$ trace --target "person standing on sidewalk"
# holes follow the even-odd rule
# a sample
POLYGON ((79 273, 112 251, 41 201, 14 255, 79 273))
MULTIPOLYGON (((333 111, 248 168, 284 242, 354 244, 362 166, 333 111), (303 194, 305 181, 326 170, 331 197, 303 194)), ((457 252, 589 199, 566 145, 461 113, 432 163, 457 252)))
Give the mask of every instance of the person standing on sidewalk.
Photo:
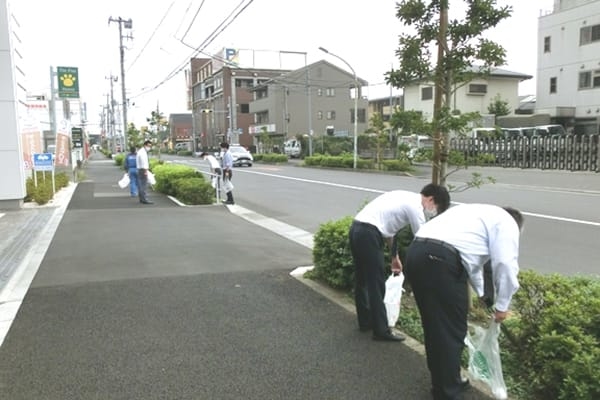
POLYGON ((428 183, 419 194, 402 190, 390 191, 379 196, 366 205, 355 217, 349 232, 350 246, 355 269, 355 303, 359 329, 364 332, 373 330, 373 340, 384 341, 404 341, 403 336, 393 334, 389 327, 384 301, 386 276, 384 261, 384 246, 387 241, 392 259, 391 270, 395 273, 402 272, 402 264, 398 255, 395 235, 408 224, 415 233, 430 218, 445 211, 450 206, 450 197, 446 187, 428 183))
POLYGON ((136 160, 138 172, 138 191, 139 199, 140 203, 145 204, 154 204, 147 199, 147 187, 148 183, 149 163, 148 152, 150 152, 152 147, 152 143, 150 140, 146 140, 141 148, 137 152, 137 156, 136 160))
POLYGON ((131 146, 129 154, 125 157, 124 164, 124 170, 128 173, 130 182, 129 184, 130 188, 130 193, 131 197, 138 197, 138 186, 137 157, 136 150, 135 146, 131 146))
POLYGON ((220 146, 223 153, 222 156, 223 183, 226 193, 227 199, 223 202, 226 204, 233 205, 234 203, 232 189, 228 189, 228 184, 230 184, 232 179, 233 159, 231 152, 229 150, 229 143, 223 142, 220 146))
POLYGON ((469 305, 468 280, 480 298, 484 298, 484 266, 489 259, 491 265, 495 294, 496 292, 494 320, 501 323, 507 316, 509 305, 513 295, 519 287, 518 278, 519 267, 518 263, 520 231, 523 224, 523 218, 520 212, 512 208, 485 204, 461 204, 451 208, 442 215, 427 223, 417 232, 413 241, 409 246, 404 270, 408 282, 411 286, 421 317, 424 334, 427 363, 431 376, 432 392, 435 400, 459 400, 463 398, 462 393, 469 383, 461 378, 461 356, 467 331, 467 320, 469 305))
POLYGON ((202 152, 199 157, 204 160, 205 160, 209 163, 211 175, 211 181, 214 181, 213 187, 218 191, 220 191, 220 183, 222 174, 222 170, 221 166, 216 158, 212 155, 207 152, 202 152))

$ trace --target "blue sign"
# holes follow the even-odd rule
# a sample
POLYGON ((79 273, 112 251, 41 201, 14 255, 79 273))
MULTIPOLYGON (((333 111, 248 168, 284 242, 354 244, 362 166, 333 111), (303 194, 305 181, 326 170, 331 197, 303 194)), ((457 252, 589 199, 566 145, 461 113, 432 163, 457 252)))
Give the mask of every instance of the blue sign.
POLYGON ((44 171, 52 171, 54 167, 53 164, 53 155, 50 153, 33 153, 33 165, 35 170, 44 171))

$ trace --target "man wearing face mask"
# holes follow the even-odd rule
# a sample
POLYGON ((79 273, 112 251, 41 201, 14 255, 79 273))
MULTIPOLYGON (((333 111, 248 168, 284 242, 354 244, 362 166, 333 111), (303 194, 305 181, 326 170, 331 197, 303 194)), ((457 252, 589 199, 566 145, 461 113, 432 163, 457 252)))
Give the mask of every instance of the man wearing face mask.
POLYGON ((428 184, 418 194, 413 192, 398 190, 385 193, 379 196, 366 205, 355 217, 349 232, 350 245, 355 269, 355 303, 359 329, 365 332, 372 330, 374 341, 402 341, 405 337, 393 334, 389 328, 384 300, 386 275, 384 261, 384 246, 387 241, 392 258, 391 269, 394 273, 402 272, 402 264, 398 255, 395 237, 400 230, 409 224, 414 234, 430 218, 445 211, 450 206, 450 197, 446 188, 438 185, 428 184))
POLYGON ((146 140, 141 148, 137 151, 136 160, 138 172, 138 191, 139 199, 140 203, 145 204, 153 204, 153 202, 149 201, 146 194, 148 182, 149 163, 148 152, 150 152, 152 147, 152 143, 150 140, 146 140))

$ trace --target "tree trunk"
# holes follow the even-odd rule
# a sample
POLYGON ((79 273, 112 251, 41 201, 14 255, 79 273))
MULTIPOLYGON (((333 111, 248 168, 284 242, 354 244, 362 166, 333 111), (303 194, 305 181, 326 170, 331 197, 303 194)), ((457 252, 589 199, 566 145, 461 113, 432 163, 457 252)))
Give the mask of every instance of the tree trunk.
POLYGON ((442 0, 440 3, 440 22, 438 40, 438 51, 435 78, 434 108, 433 112, 434 122, 434 140, 432 168, 432 183, 441 185, 445 184, 445 174, 447 159, 447 134, 442 134, 439 122, 444 96, 446 88, 444 76, 445 73, 443 60, 445 55, 447 44, 446 37, 448 22, 448 0, 442 0))

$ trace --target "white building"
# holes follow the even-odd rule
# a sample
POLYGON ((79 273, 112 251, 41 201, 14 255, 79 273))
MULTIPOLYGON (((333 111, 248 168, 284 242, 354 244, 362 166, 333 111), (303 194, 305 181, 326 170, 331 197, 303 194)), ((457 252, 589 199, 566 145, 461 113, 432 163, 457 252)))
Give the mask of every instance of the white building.
MULTIPOLYGON (((476 78, 466 84, 456 88, 449 101, 449 108, 459 110, 463 113, 472 112, 478 112, 483 115, 488 113, 488 106, 494 101, 497 96, 508 103, 508 107, 513 111, 519 107, 518 85, 521 81, 532 78, 532 76, 502 69, 493 68, 488 76, 476 78)), ((433 83, 422 83, 417 85, 408 86, 404 88, 404 109, 420 111, 427 120, 431 122, 433 115, 434 91, 433 83)))
POLYGON ((20 139, 19 114, 24 115, 27 110, 25 105, 26 97, 23 69, 23 61, 18 50, 21 45, 18 33, 19 26, 17 21, 8 6, 8 0, 0 0, 0 68, 2 75, 0 82, 0 121, 2 121, 2 129, 0 129, 0 171, 2 171, 2 183, 0 187, 0 208, 19 208, 26 194, 24 163, 22 147, 20 139))
POLYGON ((549 113, 555 123, 560 123, 578 133, 594 134, 599 132, 600 118, 600 0, 555 0, 553 12, 539 17, 538 34, 537 98, 536 113, 549 113))

